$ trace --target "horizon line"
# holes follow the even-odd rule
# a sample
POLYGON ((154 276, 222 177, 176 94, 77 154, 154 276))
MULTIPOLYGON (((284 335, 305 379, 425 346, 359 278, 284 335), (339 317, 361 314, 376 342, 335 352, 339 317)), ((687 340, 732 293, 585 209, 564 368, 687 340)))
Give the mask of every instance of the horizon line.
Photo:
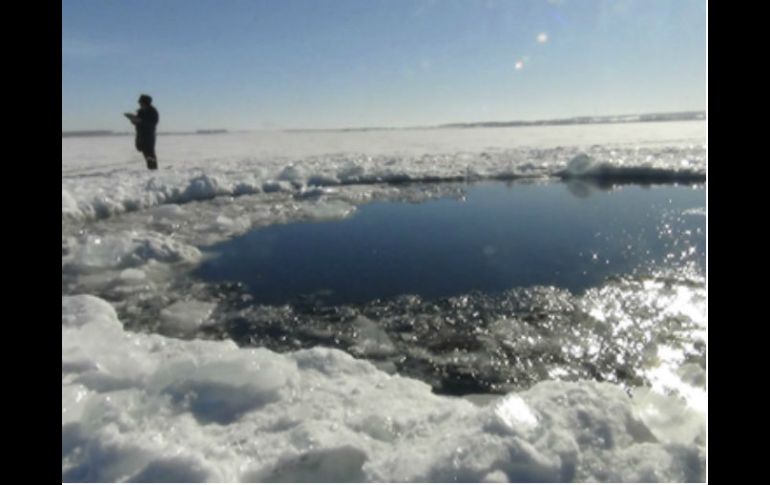
MULTIPOLYGON (((505 127, 524 126, 542 126, 572 124, 590 124, 668 121, 680 121, 705 119, 707 112, 706 108, 701 110, 675 111, 624 114, 574 116, 566 118, 554 118, 530 120, 480 121, 443 123, 436 125, 382 126, 319 128, 247 128, 239 129, 213 128, 200 128, 192 130, 168 131, 159 131, 158 134, 174 135, 191 134, 205 134, 266 131, 306 132, 311 131, 373 131, 423 129, 505 127)), ((100 129, 80 129, 76 130, 62 130, 62 136, 102 136, 131 135, 134 131, 120 131, 100 129)))

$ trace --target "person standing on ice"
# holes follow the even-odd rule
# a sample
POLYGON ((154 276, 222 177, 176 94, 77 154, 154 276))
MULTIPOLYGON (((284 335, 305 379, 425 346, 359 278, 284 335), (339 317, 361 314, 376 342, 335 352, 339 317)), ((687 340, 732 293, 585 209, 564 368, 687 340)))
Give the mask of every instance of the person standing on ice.
POLYGON ((138 100, 140 107, 136 114, 128 113, 123 114, 136 126, 136 136, 135 145, 137 150, 143 153, 149 170, 157 170, 157 158, 155 153, 156 127, 159 121, 159 116, 158 112, 152 104, 152 97, 143 93, 138 100))

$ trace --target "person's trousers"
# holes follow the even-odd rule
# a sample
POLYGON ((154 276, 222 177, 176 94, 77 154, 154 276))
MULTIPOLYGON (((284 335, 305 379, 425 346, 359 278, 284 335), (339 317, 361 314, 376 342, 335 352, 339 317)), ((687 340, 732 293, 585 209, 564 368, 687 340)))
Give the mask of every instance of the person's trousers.
POLYGON ((151 170, 157 169, 157 157, 155 153, 155 136, 137 136, 136 141, 136 149, 143 153, 147 164, 147 168, 151 170))

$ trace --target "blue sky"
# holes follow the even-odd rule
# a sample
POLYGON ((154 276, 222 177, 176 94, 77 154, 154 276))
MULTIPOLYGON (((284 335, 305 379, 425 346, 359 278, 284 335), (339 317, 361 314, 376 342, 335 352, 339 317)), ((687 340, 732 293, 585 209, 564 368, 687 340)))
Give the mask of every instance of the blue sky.
POLYGON ((135 110, 139 93, 151 93, 160 112, 162 132, 211 128, 245 129, 432 125, 453 122, 528 120, 578 116, 706 109, 707 0, 150 0, 62 0, 62 130, 99 129, 130 130, 120 113, 135 110))

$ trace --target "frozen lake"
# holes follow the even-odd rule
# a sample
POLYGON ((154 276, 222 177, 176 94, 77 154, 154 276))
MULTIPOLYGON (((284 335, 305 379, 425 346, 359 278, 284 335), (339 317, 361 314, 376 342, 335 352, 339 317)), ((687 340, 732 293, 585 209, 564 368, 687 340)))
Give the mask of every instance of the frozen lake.
POLYGON ((705 252, 707 150, 704 121, 506 128, 348 132, 266 132, 158 137, 159 171, 148 173, 129 136, 62 139, 62 481, 308 481, 704 481, 707 423, 707 299, 705 252))

